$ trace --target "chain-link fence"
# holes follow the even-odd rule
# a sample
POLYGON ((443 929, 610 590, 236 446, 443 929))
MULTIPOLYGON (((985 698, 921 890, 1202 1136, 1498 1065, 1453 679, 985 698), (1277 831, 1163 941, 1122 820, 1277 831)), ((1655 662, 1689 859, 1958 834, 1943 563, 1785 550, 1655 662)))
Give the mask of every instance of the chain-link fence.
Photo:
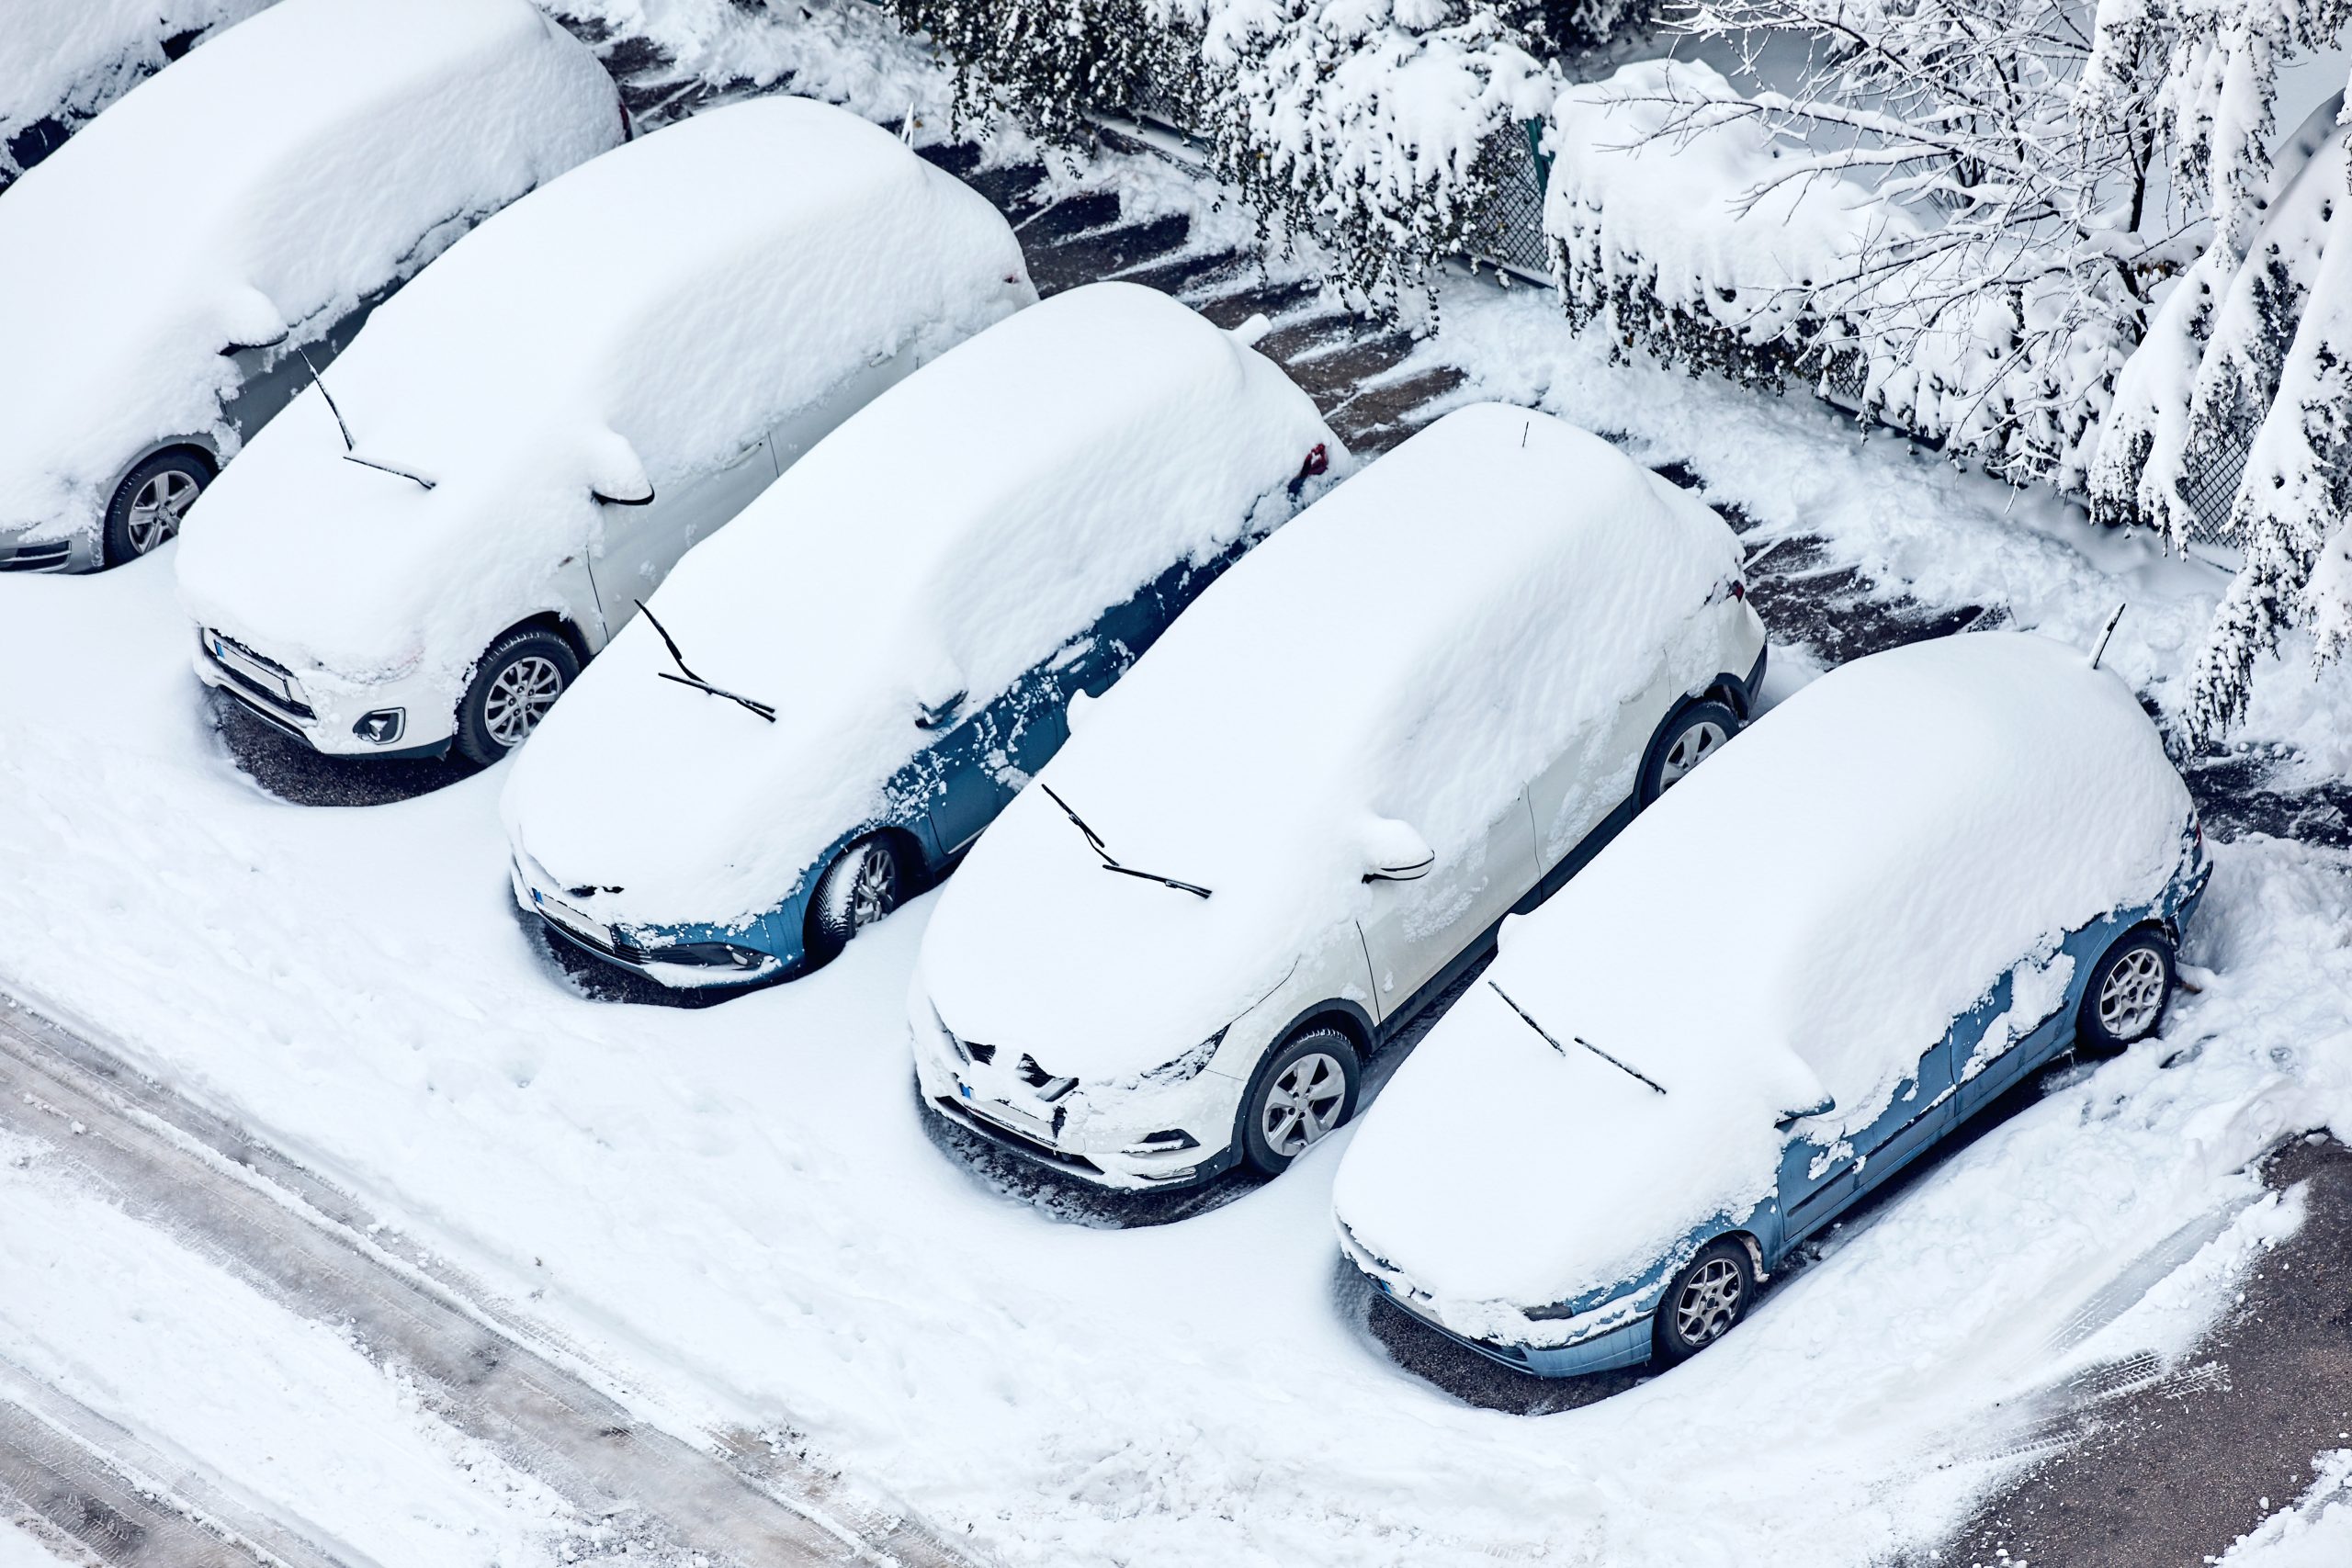
POLYGON ((1545 123, 1539 119, 1507 125, 1490 137, 1480 156, 1480 173, 1492 190, 1470 220, 1467 249, 1473 260, 1542 284, 1553 281, 1551 261, 1544 230, 1544 206, 1551 166, 1540 145, 1545 123))

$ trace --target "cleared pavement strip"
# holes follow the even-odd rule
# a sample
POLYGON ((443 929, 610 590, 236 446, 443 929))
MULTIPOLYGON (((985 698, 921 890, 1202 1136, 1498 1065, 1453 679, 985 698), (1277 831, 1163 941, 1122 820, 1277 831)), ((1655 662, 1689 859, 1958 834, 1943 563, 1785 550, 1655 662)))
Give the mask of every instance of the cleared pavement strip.
MULTIPOLYGON (((860 1563, 938 1568, 973 1561, 905 1512, 859 1495, 841 1478, 767 1444, 707 1436, 709 1449, 681 1439, 629 1407, 630 1392, 554 1337, 521 1320, 447 1267, 422 1267, 390 1255, 368 1235, 368 1216, 345 1194, 225 1121, 142 1078, 93 1038, 0 996, 0 1129, 41 1141, 121 1206, 302 1317, 334 1325, 414 1379, 433 1414, 492 1449, 648 1551, 691 1551, 749 1568, 770 1564, 860 1563)), ((67 1424, 22 1404, 0 1407, 0 1453, 14 1464, 6 1490, 38 1484, 43 1461, 23 1448, 39 1430, 61 1476, 67 1424)), ((159 1561, 126 1540, 110 1547, 99 1529, 85 1544, 119 1564, 159 1561)), ((141 1470, 135 1455, 118 1455, 117 1474, 141 1470)))

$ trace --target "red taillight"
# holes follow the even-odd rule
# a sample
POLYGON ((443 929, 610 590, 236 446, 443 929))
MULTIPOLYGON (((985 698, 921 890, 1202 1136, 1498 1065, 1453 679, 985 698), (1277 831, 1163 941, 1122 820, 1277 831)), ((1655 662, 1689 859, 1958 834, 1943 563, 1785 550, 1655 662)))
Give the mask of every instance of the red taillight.
POLYGON ((1298 476, 1303 479, 1320 476, 1328 472, 1329 459, 1326 444, 1318 443, 1309 451, 1302 464, 1298 476))
POLYGON ((1746 587, 1744 581, 1738 579, 1733 579, 1731 585, 1731 595, 1734 600, 1744 601, 1746 596, 1746 587))

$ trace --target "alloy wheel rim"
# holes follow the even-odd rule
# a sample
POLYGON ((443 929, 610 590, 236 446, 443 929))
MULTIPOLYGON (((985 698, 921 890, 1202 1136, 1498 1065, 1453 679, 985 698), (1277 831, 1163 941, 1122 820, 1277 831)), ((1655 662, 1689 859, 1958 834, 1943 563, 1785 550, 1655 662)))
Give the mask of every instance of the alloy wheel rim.
POLYGON ((1314 1052, 1291 1064, 1273 1080, 1261 1111, 1261 1127, 1269 1148, 1287 1160, 1337 1128, 1346 1099, 1346 1073, 1338 1059, 1327 1053, 1314 1052))
POLYGON ((180 469, 166 469, 151 477, 134 496, 128 517, 128 537, 135 554, 145 555, 176 534, 187 510, 200 491, 199 483, 189 474, 180 469))
POLYGON ((2145 945, 2132 949, 2111 965, 2101 986, 2098 1005, 2099 1022, 2110 1036, 2119 1040, 2132 1040, 2153 1027, 2165 998, 2164 966, 2157 952, 2145 945))
POLYGON ((850 928, 854 932, 879 921, 895 908, 895 868, 888 852, 876 843, 865 847, 851 883, 848 908, 850 928))
POLYGON ((510 750, 528 736, 560 695, 564 682, 561 671, 551 660, 540 655, 526 655, 503 668, 493 681, 484 703, 484 725, 492 739, 510 750))
POLYGON ((1665 755, 1661 771, 1661 788, 1671 786, 1714 752, 1729 738, 1723 727, 1710 718, 1694 724, 1677 736, 1665 755))
POLYGON ((1719 1256, 1708 1261, 1691 1275, 1676 1301, 1676 1328, 1685 1343, 1694 1348, 1710 1343, 1732 1326, 1744 1293, 1744 1284, 1736 1262, 1719 1256))

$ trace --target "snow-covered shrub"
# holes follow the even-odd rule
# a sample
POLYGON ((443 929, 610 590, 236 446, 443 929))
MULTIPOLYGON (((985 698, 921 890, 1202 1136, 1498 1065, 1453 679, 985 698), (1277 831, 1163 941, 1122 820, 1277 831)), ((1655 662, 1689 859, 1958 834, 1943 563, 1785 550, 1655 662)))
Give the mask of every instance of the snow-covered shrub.
POLYGON ((1213 1, 1206 18, 1205 57, 1222 81, 1214 130, 1216 164, 1265 220, 1317 235, 1336 254, 1341 284, 1378 309, 1398 308, 1436 256, 1463 249, 1500 181, 1497 133, 1543 112, 1557 85, 1492 12, 1474 11, 1456 20, 1433 0, 1272 0, 1213 1))
POLYGON ((1199 37, 1159 0, 885 0, 893 17, 909 31, 927 34, 957 65, 955 115, 982 119, 1001 106, 1044 140, 1066 145, 1084 141, 1091 135, 1091 116, 1132 111, 1146 97, 1158 108, 1193 108, 1201 82, 1199 37), (1165 101, 1170 91, 1180 96, 1172 106, 1165 101))

